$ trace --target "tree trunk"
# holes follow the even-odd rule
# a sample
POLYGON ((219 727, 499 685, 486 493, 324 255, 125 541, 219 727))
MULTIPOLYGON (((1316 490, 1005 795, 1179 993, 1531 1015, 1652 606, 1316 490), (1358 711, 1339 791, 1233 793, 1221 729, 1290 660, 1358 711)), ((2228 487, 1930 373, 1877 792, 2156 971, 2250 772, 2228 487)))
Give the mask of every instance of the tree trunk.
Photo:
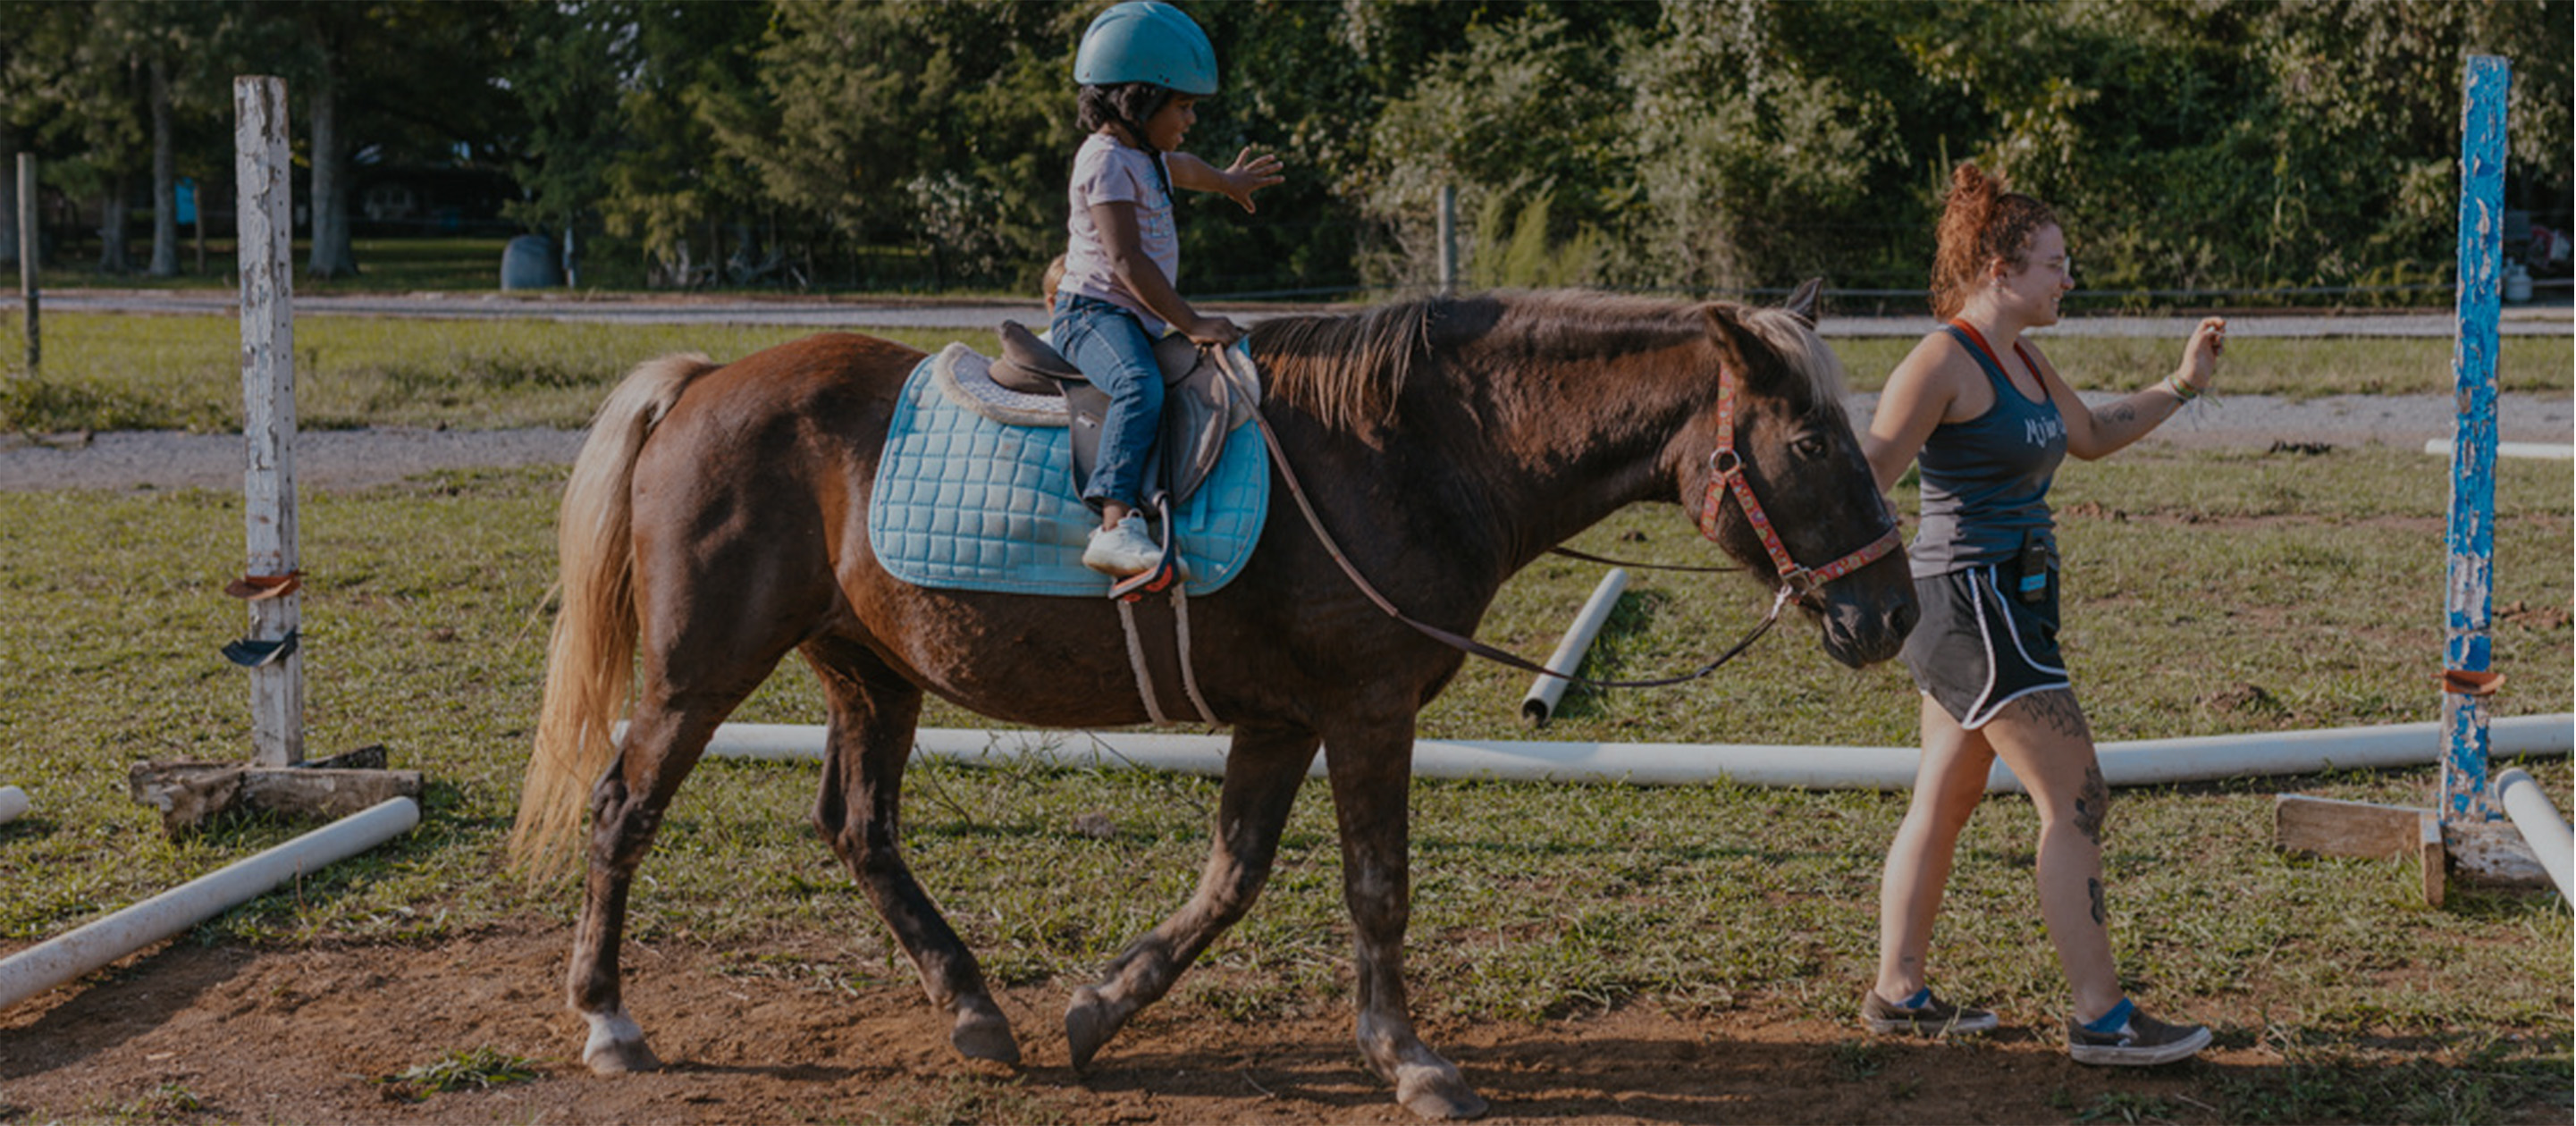
POLYGON ((311 214, 308 276, 326 278, 354 276, 358 271, 348 233, 344 146, 339 137, 337 88, 339 61, 327 46, 311 100, 311 149, 312 171, 309 206, 311 214))
POLYGON ((129 178, 126 173, 120 172, 113 175, 101 204, 101 229, 102 246, 98 267, 100 274, 121 275, 128 270, 128 240, 126 234, 127 209, 126 200, 129 178))
POLYGON ((16 163, 21 138, 14 125, 0 119, 0 161, 5 161, 5 171, 0 173, 0 261, 15 267, 19 250, 19 210, 16 163))
POLYGON ((178 272, 178 232, 176 200, 175 151, 172 105, 166 60, 157 57, 151 60, 149 69, 153 154, 153 241, 148 274, 157 278, 177 276, 178 272))

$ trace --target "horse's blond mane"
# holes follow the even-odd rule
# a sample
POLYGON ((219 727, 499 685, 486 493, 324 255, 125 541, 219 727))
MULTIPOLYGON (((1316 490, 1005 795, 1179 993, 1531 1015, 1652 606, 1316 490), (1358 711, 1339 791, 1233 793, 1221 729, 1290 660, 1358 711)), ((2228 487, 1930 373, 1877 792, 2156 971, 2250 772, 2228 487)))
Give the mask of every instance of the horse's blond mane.
POLYGON ((1846 384, 1845 370, 1838 357, 1810 325, 1784 310, 1773 308, 1748 307, 1744 310, 1743 324, 1764 340, 1793 368, 1806 377, 1820 404, 1839 404, 1844 396, 1846 384))
MULTIPOLYGON (((1392 423, 1397 402, 1419 364, 1476 343, 1506 345, 1535 356, 1607 356, 1670 347, 1708 333, 1707 306, 1642 297, 1570 290, 1496 293, 1472 297, 1430 297, 1375 307, 1352 314, 1274 318, 1254 326, 1251 345, 1277 396, 1304 409, 1328 428, 1348 432, 1392 423)), ((1844 392, 1844 371, 1837 356, 1808 325, 1780 309, 1734 305, 1735 322, 1766 343, 1807 380, 1820 403, 1839 403, 1844 392)))
POLYGON ((1327 428, 1349 432, 1391 419, 1396 402, 1415 365, 1430 352, 1432 324, 1448 300, 1433 298, 1375 307, 1353 314, 1273 318, 1255 325, 1250 344, 1275 394, 1311 413, 1327 428))

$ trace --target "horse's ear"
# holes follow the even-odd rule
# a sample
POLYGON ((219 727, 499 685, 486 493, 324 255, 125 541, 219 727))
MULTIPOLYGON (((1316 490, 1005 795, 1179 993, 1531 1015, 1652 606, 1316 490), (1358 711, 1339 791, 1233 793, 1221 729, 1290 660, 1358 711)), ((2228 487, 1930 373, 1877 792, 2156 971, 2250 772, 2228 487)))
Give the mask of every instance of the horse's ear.
POLYGON ((1746 330, 1741 320, 1739 307, 1723 302, 1709 302, 1701 308, 1709 326, 1709 339, 1718 350, 1721 363, 1731 369, 1749 376, 1752 374, 1745 360, 1743 338, 1746 330))
POLYGON ((1787 312, 1811 329, 1816 327, 1823 284, 1822 278, 1809 278, 1800 284, 1791 294, 1782 307, 1787 312))

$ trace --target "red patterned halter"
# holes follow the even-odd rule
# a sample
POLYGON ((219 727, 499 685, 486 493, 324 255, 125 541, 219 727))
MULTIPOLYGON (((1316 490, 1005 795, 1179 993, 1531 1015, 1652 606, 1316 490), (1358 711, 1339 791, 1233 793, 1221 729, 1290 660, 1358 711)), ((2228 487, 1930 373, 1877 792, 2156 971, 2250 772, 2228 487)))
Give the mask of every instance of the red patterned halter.
POLYGON ((1775 606, 1816 592, 1825 584, 1845 576, 1889 554, 1902 544, 1899 524, 1891 517, 1884 533, 1865 546, 1818 568, 1803 568, 1793 560, 1745 476, 1743 459, 1734 446, 1737 379, 1732 370, 1722 367, 1718 445, 1709 456, 1709 480, 1697 521, 1701 531, 1712 543, 1719 540, 1718 514, 1726 491, 1731 491, 1774 565, 1782 583, 1775 606))

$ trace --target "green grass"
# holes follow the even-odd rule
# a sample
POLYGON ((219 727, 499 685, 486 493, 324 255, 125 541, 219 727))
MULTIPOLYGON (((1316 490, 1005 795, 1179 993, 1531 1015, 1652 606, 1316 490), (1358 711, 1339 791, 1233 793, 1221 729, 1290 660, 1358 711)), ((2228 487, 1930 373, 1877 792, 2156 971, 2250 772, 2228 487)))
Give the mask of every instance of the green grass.
MULTIPOLYGON (((2420 802, 2429 768, 2123 790, 2106 850, 2117 957, 2131 987, 2155 1012, 2213 1023, 2228 1047, 2271 1046, 2282 1065, 2232 1071, 2203 1099, 2226 1121, 2487 1120, 2567 1094, 2569 914, 2555 897, 2471 890, 2426 911, 2406 864, 2283 857, 2268 845, 2275 792, 2420 802)), ((1903 794, 1761 790, 1729 784, 1655 788, 1424 781, 1415 787, 1410 974, 1425 1018, 1532 1021, 1630 1003, 1842 1021, 1873 960, 1878 863, 1906 804, 1903 794)), ((2438 712, 2443 476, 2438 460, 2377 448, 2317 456, 2159 453, 2067 467, 2057 493, 2071 568, 2066 642, 2102 739, 2427 720, 2438 712)), ((187 942, 437 944, 511 917, 570 918, 568 886, 525 895, 499 864, 538 693, 558 470, 458 473, 304 500, 308 753, 381 742, 433 780, 418 831, 200 927, 187 942)), ((125 766, 141 758, 240 759, 249 727, 243 680, 215 652, 244 622, 221 590, 242 543, 236 494, 0 493, 0 640, 12 686, 0 696, 0 780, 28 788, 36 809, 0 831, 0 943, 30 943, 285 839, 303 827, 242 817, 175 844, 125 792, 125 766)), ((1205 851, 1214 782, 1190 777, 918 763, 910 774, 907 856, 998 982, 1071 985, 1186 899, 1205 851), (1087 814, 1107 816, 1105 838, 1074 827, 1087 814)), ((705 946, 732 973, 788 976, 822 990, 909 987, 915 978, 860 893, 808 827, 813 766, 708 761, 681 792, 635 893, 630 938, 705 946)), ((1722 674, 1688 689, 1571 694, 1547 738, 1841 744, 1909 743, 1915 698, 1901 671, 1833 666, 1804 629, 1785 629, 1722 674)), ((1300 794, 1265 898, 1175 991, 1213 1019, 1256 1021, 1348 1005, 1347 932, 1331 811, 1319 785, 1300 794)), ((2019 799, 1995 799, 1968 828, 1932 959, 1943 989, 2044 1027, 2065 993, 2029 890, 2033 820, 2019 799)), ((2494 631, 2503 715, 2563 710, 2576 683, 2570 605, 2571 483, 2563 465, 2500 464, 2496 601, 2544 610, 2507 616, 2494 631)), ((1742 579, 1639 574, 1590 666, 1611 676, 1687 668, 1757 615, 1766 597, 1742 579)), ((1539 656, 1598 577, 1596 568, 1548 560, 1512 582, 1481 634, 1539 656)), ((1429 737, 1519 738, 1520 675, 1474 664, 1422 718, 1429 737)), ((1582 537, 1577 546, 1679 562, 1707 552, 1678 510, 1641 506, 1582 537)), ((810 677, 790 667, 745 706, 744 721, 821 722, 810 677)), ((1007 1112, 1017 1094, 973 1085, 923 1094, 924 1120, 1007 1112)), ((2150 1101, 2092 1100, 2065 1109, 2103 1122, 2176 1110, 2150 1101)), ((2525 763, 2564 807, 2572 778, 2565 759, 2525 763)), ((1856 1047, 1834 1057, 1850 1082, 1871 1081, 1879 1058, 1856 1047)), ((925 725, 979 726, 974 717, 934 704, 925 725)))
MULTIPOLYGON (((540 320, 410 320, 311 316, 296 325, 297 410, 305 428, 400 425, 473 429, 584 425, 610 384, 641 360, 676 351, 698 351, 726 361, 818 331, 802 327, 566 324, 540 320)), ((0 379, 0 431, 171 429, 215 432, 238 429, 241 398, 237 324, 225 317, 57 313, 45 316, 43 378, 31 381, 15 374, 23 364, 22 324, 13 317, 0 324, 0 358, 13 374, 0 379)), ((2452 344, 2443 340, 2245 338, 2233 343, 2220 393, 2288 395, 2448 393, 2452 344)), ((2175 341, 2070 337, 2047 343, 2054 362, 2079 388, 2120 389, 2147 386, 2167 373, 2180 353, 2175 341)), ((2502 389, 2564 396, 2576 381, 2564 338, 2508 337, 2499 351, 2502 389)), ((1876 390, 1913 341, 1857 337, 1835 341, 1856 390, 1876 390)), ((990 353, 998 346, 988 330, 884 329, 874 333, 930 351, 956 339, 990 353)))
POLYGON ((485 1046, 468 1049, 452 1050, 429 1062, 378 1079, 388 1098, 406 1102, 422 1102, 437 1094, 463 1090, 481 1090, 538 1078, 535 1062, 485 1046))
MULTIPOLYGON (((507 237, 361 238, 352 242, 360 273, 347 278, 319 279, 305 273, 310 242, 298 238, 291 246, 294 291, 302 294, 333 293, 493 292, 499 289, 500 266, 507 237)), ((205 269, 199 271, 191 228, 182 227, 178 247, 179 275, 163 278, 151 277, 140 268, 119 275, 97 272, 98 250, 96 242, 52 254, 37 278, 41 292, 77 288, 180 290, 231 289, 238 271, 235 240, 210 233, 206 245, 205 269)), ((584 264, 584 281, 591 284, 641 288, 641 269, 626 269, 622 254, 617 262, 584 264)), ((138 261, 150 251, 148 235, 132 246, 138 261)))
MULTIPOLYGON (((824 330, 803 327, 573 324, 531 320, 415 320, 314 316, 298 320, 295 341, 297 415, 306 430, 392 425, 470 429, 584 426, 614 381, 646 358, 694 350, 725 361, 824 330)), ((239 430, 242 392, 237 324, 226 317, 56 313, 45 317, 42 379, 0 378, 0 431, 179 429, 203 432, 239 430)), ((880 329, 873 334, 931 351, 958 339, 992 354, 999 347, 992 331, 880 329)), ((24 359, 14 343, 0 342, 14 367, 24 359)), ((4 334, 15 342, 20 327, 13 320, 4 334)))

